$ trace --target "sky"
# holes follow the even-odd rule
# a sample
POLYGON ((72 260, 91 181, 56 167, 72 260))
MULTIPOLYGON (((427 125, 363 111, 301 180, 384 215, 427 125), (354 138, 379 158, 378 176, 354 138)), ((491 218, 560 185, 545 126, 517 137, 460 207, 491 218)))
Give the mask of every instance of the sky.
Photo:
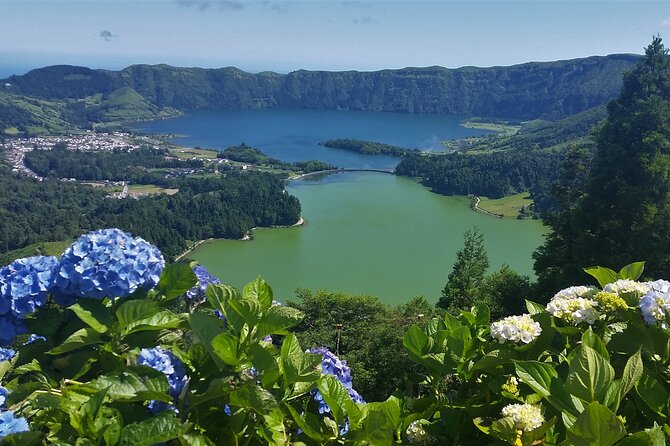
POLYGON ((77 0, 72 1, 0 0, 0 77, 47 65, 60 64, 84 65, 94 68, 117 69, 139 63, 210 67, 235 66, 249 72, 272 71, 284 73, 299 69, 322 70, 371 70, 440 65, 445 67, 510 65, 532 61, 546 61, 618 53, 641 53, 655 35, 670 36, 670 1, 629 1, 603 0, 587 2, 574 0, 462 1, 440 0, 295 1, 267 0, 77 0))

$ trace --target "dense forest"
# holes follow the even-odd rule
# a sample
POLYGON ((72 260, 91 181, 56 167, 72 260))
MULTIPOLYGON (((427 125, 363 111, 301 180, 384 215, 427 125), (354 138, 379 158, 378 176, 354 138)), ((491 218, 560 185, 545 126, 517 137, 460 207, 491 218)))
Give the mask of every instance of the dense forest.
MULTIPOLYGON (((86 100, 86 104, 72 105, 61 111, 64 119, 95 122, 131 120, 172 115, 180 111, 203 108, 243 109, 248 108, 294 108, 390 111, 418 113, 439 113, 523 120, 538 119, 560 119, 600 105, 614 97, 621 86, 621 73, 632 66, 639 57, 632 55, 611 55, 553 62, 529 63, 506 67, 448 69, 440 67, 414 68, 368 72, 333 72, 300 70, 286 74, 267 72, 252 74, 231 67, 218 69, 180 68, 164 65, 134 65, 120 71, 94 70, 88 68, 62 65, 37 69, 20 76, 12 76, 0 82, 5 94, 11 94, 15 99, 23 95, 45 100, 69 101, 86 100)), ((15 124, 11 121, 2 124, 8 127, 15 124)), ((24 122, 28 116, 17 115, 24 122)))
POLYGON ((396 168, 396 173, 404 176, 421 177, 424 184, 436 192, 449 195, 483 195, 494 199, 520 192, 541 189, 555 181, 559 167, 564 155, 559 153, 511 151, 478 154, 462 153, 440 154, 415 154, 404 159, 396 168))
POLYGON ((402 157, 417 151, 415 149, 409 149, 397 146, 376 142, 351 139, 331 139, 319 144, 326 147, 342 149, 364 154, 378 155, 381 154, 402 157))
POLYGON ((306 173, 327 170, 336 169, 336 166, 317 160, 312 160, 293 162, 285 162, 268 156, 258 149, 243 143, 235 146, 230 146, 217 154, 217 158, 227 159, 239 162, 252 164, 260 166, 293 171, 300 171, 306 173))
POLYGON ((26 153, 24 160, 26 166, 42 177, 67 178, 89 181, 93 180, 130 181, 138 183, 155 184, 156 180, 161 180, 165 175, 152 173, 147 169, 166 168, 198 168, 203 166, 203 161, 197 159, 179 160, 171 156, 167 150, 145 147, 133 150, 95 151, 88 151, 70 150, 63 144, 56 144, 51 150, 33 150, 26 153))
POLYGON ((257 226, 288 225, 295 223, 300 216, 300 204, 296 198, 284 192, 283 181, 275 175, 257 172, 230 172, 223 176, 201 179, 179 179, 179 192, 173 195, 159 195, 140 198, 112 199, 99 190, 83 185, 51 180, 41 182, 10 172, 7 167, 0 165, 0 239, 0 252, 8 252, 37 242, 66 240, 96 228, 117 227, 142 237, 154 243, 168 256, 175 256, 186 249, 188 242, 212 237, 229 238, 240 238, 250 229, 257 226))

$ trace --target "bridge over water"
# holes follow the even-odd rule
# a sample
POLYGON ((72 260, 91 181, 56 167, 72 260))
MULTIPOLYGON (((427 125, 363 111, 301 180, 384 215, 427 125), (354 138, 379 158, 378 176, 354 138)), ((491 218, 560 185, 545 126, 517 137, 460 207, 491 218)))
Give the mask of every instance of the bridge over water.
POLYGON ((291 179, 299 179, 311 176, 325 174, 345 172, 374 172, 390 174, 395 174, 395 169, 383 169, 361 168, 337 168, 339 169, 334 169, 312 172, 300 175, 291 179))

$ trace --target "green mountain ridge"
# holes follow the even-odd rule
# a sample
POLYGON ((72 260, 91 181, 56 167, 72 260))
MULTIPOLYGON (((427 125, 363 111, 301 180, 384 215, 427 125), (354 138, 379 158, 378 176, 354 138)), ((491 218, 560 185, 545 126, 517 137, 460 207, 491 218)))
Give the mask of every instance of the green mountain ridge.
POLYGON ((557 120, 600 105, 615 97, 621 86, 621 74, 638 60, 640 56, 623 54, 550 62, 534 62, 506 67, 468 67, 449 69, 441 67, 409 68, 368 72, 350 71, 335 72, 299 70, 286 74, 267 72, 252 74, 233 67, 214 69, 172 67, 167 65, 133 65, 119 71, 100 70, 64 65, 41 68, 20 76, 11 76, 0 83, 7 92, 49 100, 89 100, 93 98, 107 99, 113 106, 121 97, 122 107, 129 103, 142 104, 142 116, 203 108, 236 109, 263 108, 334 109, 407 112, 416 113, 439 113, 524 120, 540 119, 557 120))

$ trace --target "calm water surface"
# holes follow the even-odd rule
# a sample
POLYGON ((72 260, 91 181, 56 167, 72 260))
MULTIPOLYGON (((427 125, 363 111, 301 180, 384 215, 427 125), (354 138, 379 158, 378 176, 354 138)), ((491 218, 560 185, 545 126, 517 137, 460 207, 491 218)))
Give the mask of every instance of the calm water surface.
POLYGON ((545 228, 538 222, 496 218, 471 211, 465 198, 446 197, 434 194, 410 179, 375 173, 347 173, 331 175, 320 181, 299 180, 289 183, 288 191, 300 199, 307 224, 302 227, 256 230, 252 241, 217 240, 203 244, 189 255, 203 264, 224 281, 238 287, 260 275, 271 284, 279 300, 291 298, 296 287, 336 290, 351 293, 376 295, 388 303, 402 303, 417 295, 436 301, 454 262, 456 251, 462 247, 464 232, 476 225, 482 230, 492 269, 506 263, 520 273, 532 275, 531 252, 541 243, 545 228))
POLYGON ((142 131, 183 135, 172 140, 177 144, 222 150, 229 146, 243 143, 258 148, 268 155, 288 162, 317 159, 342 167, 353 168, 392 168, 400 161, 396 157, 363 155, 348 151, 323 147, 318 144, 329 139, 340 138, 360 139, 425 150, 441 149, 440 141, 466 136, 482 134, 481 130, 468 129, 458 125, 464 118, 447 115, 319 110, 241 110, 237 111, 223 110, 202 110, 177 118, 144 123, 140 126, 142 131))
MULTIPOLYGON (((189 255, 203 264, 225 282, 239 287, 260 275, 269 282, 280 300, 291 298, 296 288, 327 289, 350 293, 378 295, 387 303, 402 303, 417 295, 436 301, 454 262, 456 251, 463 246, 463 232, 477 225, 485 235, 486 247, 493 270, 507 263, 518 272, 532 276, 531 252, 541 243, 545 228, 537 221, 502 220, 471 211, 466 199, 440 196, 432 193, 412 180, 379 173, 347 173, 327 176, 319 180, 305 179, 289 183, 286 189, 300 199, 306 224, 302 227, 255 230, 253 241, 216 240, 203 244, 189 255)), ((141 124, 144 131, 185 135, 173 140, 180 145, 219 149, 244 142, 284 161, 319 159, 342 167, 359 168, 393 168, 399 160, 395 157, 363 155, 319 146, 319 142, 334 138, 355 138, 426 150, 439 149, 441 140, 483 133, 458 126, 463 118, 451 116, 391 113, 309 110, 267 110, 213 111, 198 111, 178 118, 141 124)))

